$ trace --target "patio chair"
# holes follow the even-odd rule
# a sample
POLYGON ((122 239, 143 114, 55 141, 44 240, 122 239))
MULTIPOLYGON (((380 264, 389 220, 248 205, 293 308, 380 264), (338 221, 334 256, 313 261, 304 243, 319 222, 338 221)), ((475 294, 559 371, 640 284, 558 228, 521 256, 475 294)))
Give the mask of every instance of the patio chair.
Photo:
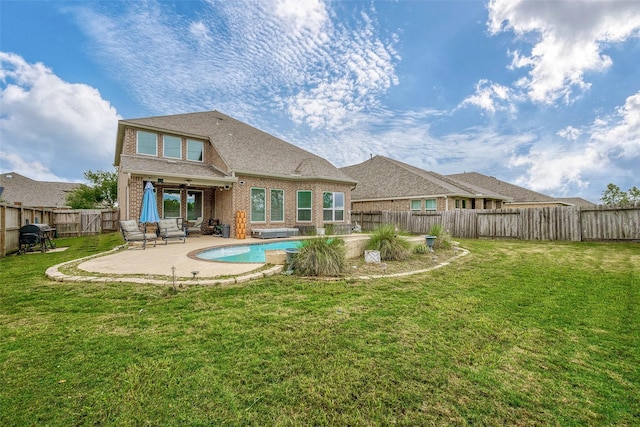
POLYGON ((158 233, 160 237, 164 240, 166 245, 170 239, 174 239, 181 240, 184 244, 186 241, 186 232, 179 228, 177 219, 173 218, 174 219, 161 219, 158 223, 158 233))
POLYGON ((186 233, 187 237, 193 233, 199 234, 201 235, 202 233, 203 217, 198 217, 191 225, 191 221, 187 223, 186 229, 186 233))
POLYGON ((153 241, 155 248, 156 244, 157 236, 155 233, 147 233, 141 230, 136 220, 119 220, 121 230, 124 238, 126 242, 142 242, 142 248, 145 249, 147 241, 153 241))

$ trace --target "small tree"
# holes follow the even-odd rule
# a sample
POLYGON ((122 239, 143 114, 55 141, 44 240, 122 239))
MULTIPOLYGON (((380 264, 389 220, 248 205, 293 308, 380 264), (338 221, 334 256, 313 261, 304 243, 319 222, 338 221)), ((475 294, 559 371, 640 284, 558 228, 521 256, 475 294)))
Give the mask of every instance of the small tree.
POLYGON ((92 184, 90 185, 82 184, 67 195, 66 200, 67 204, 75 209, 110 208, 114 208, 117 195, 117 172, 98 171, 94 172, 90 170, 84 173, 85 178, 92 184))
POLYGON ((629 203, 633 206, 640 206, 640 190, 638 187, 634 186, 632 188, 627 191, 628 195, 629 203))
POLYGON ((615 207, 636 206, 640 205, 640 190, 635 185, 626 192, 621 190, 620 187, 612 183, 608 184, 601 198, 602 203, 606 206, 615 207))

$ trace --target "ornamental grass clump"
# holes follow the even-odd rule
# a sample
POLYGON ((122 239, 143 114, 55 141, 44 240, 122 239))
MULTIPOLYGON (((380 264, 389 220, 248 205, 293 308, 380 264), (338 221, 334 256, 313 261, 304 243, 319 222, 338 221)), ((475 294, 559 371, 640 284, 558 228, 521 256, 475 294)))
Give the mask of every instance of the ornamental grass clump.
POLYGON ((381 260, 388 261, 399 261, 408 258, 411 252, 411 244, 400 236, 395 229, 395 226, 391 224, 387 224, 379 227, 373 231, 366 248, 368 250, 375 250, 379 251, 381 260))
POLYGON ((292 260, 291 267, 297 275, 310 276, 337 276, 344 272, 346 265, 346 249, 344 240, 339 238, 330 238, 319 237, 305 240, 304 240, 292 260))
POLYGON ((445 230, 441 224, 435 224, 431 226, 428 234, 437 237, 433 245, 434 249, 450 249, 452 245, 451 237, 449 233, 445 230))

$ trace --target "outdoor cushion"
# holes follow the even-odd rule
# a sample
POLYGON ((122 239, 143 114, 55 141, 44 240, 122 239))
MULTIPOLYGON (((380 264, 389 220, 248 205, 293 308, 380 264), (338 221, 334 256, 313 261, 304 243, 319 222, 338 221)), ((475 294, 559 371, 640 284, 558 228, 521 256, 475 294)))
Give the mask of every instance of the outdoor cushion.
POLYGON ((299 232, 298 228, 281 228, 261 229, 253 228, 251 232, 252 237, 265 239, 270 238, 278 238, 291 237, 298 236, 299 232))
POLYGON ((157 238, 156 234, 152 233, 144 233, 141 231, 137 221, 133 220, 121 220, 120 223, 121 230, 123 234, 124 239, 128 242, 139 241, 143 242, 143 249, 146 249, 146 241, 153 241, 155 248, 157 238))
POLYGON ((186 242, 186 235, 185 231, 179 228, 176 219, 161 219, 158 224, 158 230, 161 238, 165 241, 165 245, 167 244, 169 239, 180 239, 184 242, 186 242))
POLYGON ((187 236, 193 233, 202 233, 203 217, 198 217, 192 225, 188 225, 186 229, 187 236))

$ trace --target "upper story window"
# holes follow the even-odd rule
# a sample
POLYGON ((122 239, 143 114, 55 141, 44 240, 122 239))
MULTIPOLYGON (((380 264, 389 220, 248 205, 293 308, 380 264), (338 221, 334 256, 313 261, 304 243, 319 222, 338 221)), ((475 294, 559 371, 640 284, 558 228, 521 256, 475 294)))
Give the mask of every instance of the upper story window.
POLYGON ((187 141, 187 160, 198 161, 202 162, 204 159, 204 145, 202 141, 191 140, 189 138, 187 141))
POLYGON ((157 134, 149 132, 138 130, 137 133, 137 145, 136 152, 139 154, 157 156, 157 134))
POLYGON ((182 156, 182 139, 178 137, 167 135, 163 135, 163 156, 170 158, 176 158, 180 159, 182 156))
POLYGON ((344 212, 345 198, 343 192, 323 192, 323 221, 344 221, 344 212))
POLYGON ((421 211, 422 209, 422 200, 411 200, 411 206, 410 204, 411 211, 421 211))

